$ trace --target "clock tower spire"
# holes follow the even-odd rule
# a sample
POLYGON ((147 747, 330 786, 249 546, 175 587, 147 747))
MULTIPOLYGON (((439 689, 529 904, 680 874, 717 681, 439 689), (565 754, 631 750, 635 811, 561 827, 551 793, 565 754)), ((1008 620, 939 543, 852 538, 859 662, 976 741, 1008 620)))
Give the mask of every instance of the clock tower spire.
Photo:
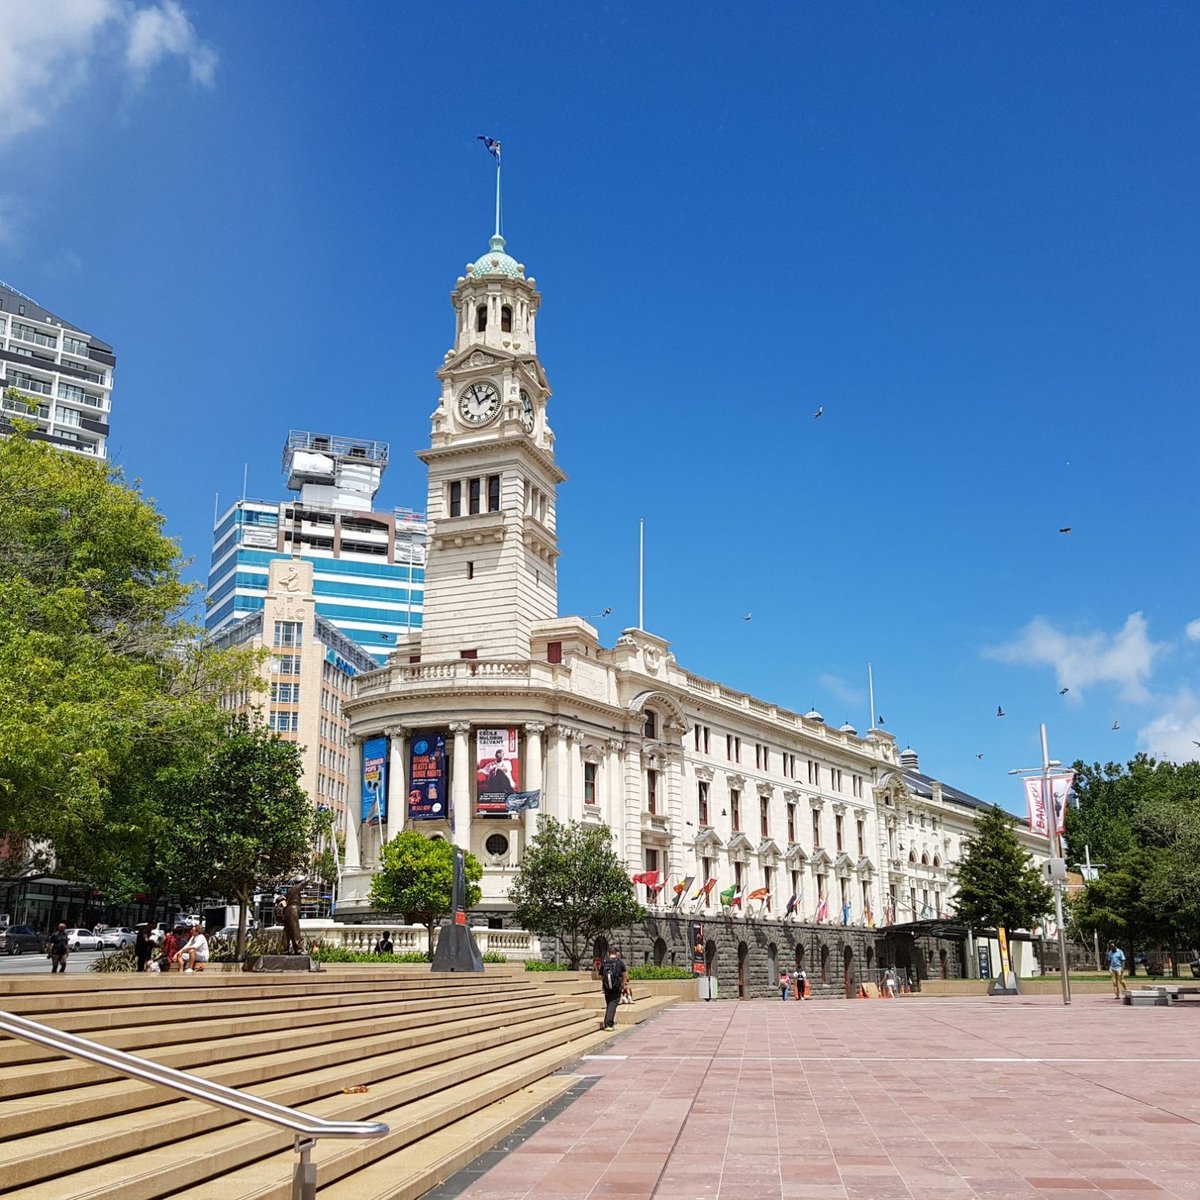
POLYGON ((427 512, 430 528, 421 642, 422 662, 464 656, 495 659, 529 659, 532 629, 557 617, 556 488, 566 477, 554 460, 554 436, 545 415, 551 391, 536 351, 536 319, 541 300, 535 281, 510 254, 498 226, 487 251, 467 267, 450 296, 455 314, 455 340, 437 373, 441 386, 440 403, 432 415, 430 447, 418 455, 428 468, 427 512))

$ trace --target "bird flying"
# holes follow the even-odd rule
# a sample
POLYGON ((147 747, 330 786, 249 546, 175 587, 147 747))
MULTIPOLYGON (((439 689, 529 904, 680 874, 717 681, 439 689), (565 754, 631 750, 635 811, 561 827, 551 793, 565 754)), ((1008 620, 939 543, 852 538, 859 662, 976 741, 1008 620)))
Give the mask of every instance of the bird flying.
POLYGON ((752 612, 748 612, 741 618, 745 621, 748 621, 752 619, 752 612))
POLYGON ((998 706, 996 716, 1000 718, 1004 717, 1006 715, 1004 710, 1003 710, 1002 706, 998 706))
POLYGON ((983 753, 977 753, 976 756, 977 759, 981 760, 985 757, 983 753))
POLYGON ((1120 721, 1114 720, 1112 727, 1112 731, 1116 731, 1120 729, 1119 722, 1120 721))
POLYGON ((877 718, 877 724, 882 727, 885 723, 884 719, 880 714, 877 718))
POLYGON ((1070 689, 1068 687, 1064 687, 1060 689, 1059 694, 1060 696, 1068 693, 1070 689))
POLYGON ((823 406, 819 406, 817 410, 813 414, 814 419, 818 419, 822 416, 824 411, 823 406))
POLYGON ((1072 527, 1062 527, 1057 531, 1061 534, 1072 534, 1072 527))

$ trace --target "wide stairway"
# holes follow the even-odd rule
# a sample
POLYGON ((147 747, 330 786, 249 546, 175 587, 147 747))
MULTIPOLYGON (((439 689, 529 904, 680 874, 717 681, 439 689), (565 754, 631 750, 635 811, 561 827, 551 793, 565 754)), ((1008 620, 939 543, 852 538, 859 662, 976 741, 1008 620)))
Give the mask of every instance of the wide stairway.
MULTIPOLYGON (((598 985, 582 974, 542 975, 490 964, 483 975, 433 974, 423 967, 329 968, 322 973, 266 975, 210 972, 194 976, 41 975, 0 981, 0 1009, 330 1120, 385 1122, 390 1133, 368 1141, 320 1140, 313 1152, 320 1196, 332 1200, 414 1200, 529 1119, 578 1080, 561 1069, 606 1043, 598 985)), ((290 1200, 295 1156, 290 1133, 13 1038, 0 1036, 0 1195, 40 1200, 185 1198, 189 1200, 290 1200)), ((646 996, 619 1011, 618 1028, 652 1016, 671 1000, 646 996)))

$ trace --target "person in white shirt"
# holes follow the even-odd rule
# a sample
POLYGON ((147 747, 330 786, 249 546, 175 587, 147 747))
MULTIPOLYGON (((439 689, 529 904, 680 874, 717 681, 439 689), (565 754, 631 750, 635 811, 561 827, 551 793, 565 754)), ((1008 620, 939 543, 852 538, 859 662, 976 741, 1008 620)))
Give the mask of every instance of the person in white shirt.
POLYGON ((195 924, 191 928, 189 939, 180 950, 177 959, 181 970, 185 973, 193 973, 197 971, 202 971, 209 958, 209 948, 208 941, 199 925, 195 924))

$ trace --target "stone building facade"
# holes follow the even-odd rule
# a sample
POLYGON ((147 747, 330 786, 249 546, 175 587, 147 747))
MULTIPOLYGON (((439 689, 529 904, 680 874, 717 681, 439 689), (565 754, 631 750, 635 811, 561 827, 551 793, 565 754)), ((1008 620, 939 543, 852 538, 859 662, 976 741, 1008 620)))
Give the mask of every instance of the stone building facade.
MULTIPOLYGON (((497 235, 453 291, 455 342, 437 373, 442 389, 422 459, 427 464, 429 537, 423 627, 397 646, 383 667, 357 676, 354 697, 345 703, 352 746, 387 739, 386 805, 348 807, 346 864, 338 906, 339 919, 364 919, 371 913, 367 895, 383 842, 405 827, 451 840, 484 864, 480 914, 495 926, 511 919, 507 893, 540 815, 608 826, 627 869, 657 882, 637 889, 652 914, 628 951, 636 962, 675 952, 681 926, 700 919, 717 931, 717 970, 724 985, 750 987, 761 993, 780 961, 793 965, 799 947, 836 988, 850 964, 858 971, 902 960, 896 926, 944 918, 953 908, 952 870, 981 802, 922 774, 915 756, 881 728, 832 727, 814 710, 802 715, 697 674, 676 661, 668 641, 642 628, 626 628, 609 648, 585 618, 557 614, 557 487, 564 482, 548 417, 551 388, 537 353, 535 322, 541 295, 497 235)), ((962 958, 922 944, 925 969, 961 973, 962 958)), ((915 961, 919 948, 910 931, 903 946, 915 961)))

